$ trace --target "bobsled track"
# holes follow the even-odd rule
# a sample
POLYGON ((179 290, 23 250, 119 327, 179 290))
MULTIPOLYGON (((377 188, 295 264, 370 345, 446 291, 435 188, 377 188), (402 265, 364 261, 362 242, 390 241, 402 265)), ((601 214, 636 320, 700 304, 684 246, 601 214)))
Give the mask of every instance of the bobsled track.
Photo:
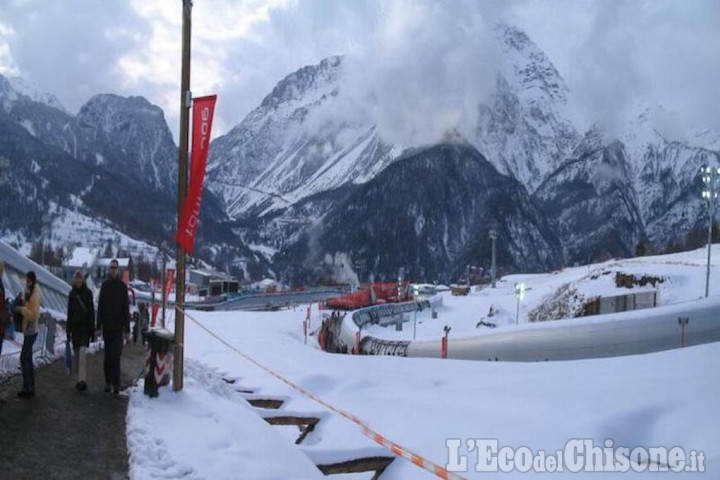
POLYGON ((225 301, 212 304, 189 304, 187 308, 210 311, 244 310, 248 311, 267 310, 273 310, 308 303, 320 302, 343 295, 345 293, 342 289, 329 288, 304 291, 252 294, 245 294, 225 301))
MULTIPOLYGON (((453 338, 450 334, 448 345, 448 358, 473 360, 522 362, 579 359, 640 354, 688 346, 720 341, 720 296, 653 308, 605 315, 527 324, 484 330, 476 335, 453 338), (681 318, 687 319, 684 336, 680 323, 681 318)), ((441 340, 397 341, 362 335, 362 327, 395 317, 403 313, 429 307, 429 303, 406 302, 399 304, 370 307, 354 311, 343 318, 336 338, 346 345, 354 345, 357 332, 361 333, 361 349, 364 354, 441 358, 441 340)))

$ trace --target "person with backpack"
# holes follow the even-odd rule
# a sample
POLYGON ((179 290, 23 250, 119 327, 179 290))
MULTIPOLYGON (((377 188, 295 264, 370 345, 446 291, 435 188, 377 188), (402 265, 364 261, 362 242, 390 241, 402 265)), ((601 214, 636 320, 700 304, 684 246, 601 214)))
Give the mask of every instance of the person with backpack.
POLYGON ((2 345, 5 338, 5 331, 7 327, 10 322, 10 317, 5 300, 5 285, 3 285, 2 278, 5 271, 5 263, 0 259, 0 355, 2 355, 2 345))
POLYGON ((149 319, 149 311, 148 306, 145 302, 140 305, 140 333, 142 345, 145 346, 149 329, 150 322, 149 319))
POLYGON ((3 282, 4 266, 4 262, 0 259, 0 355, 2 354, 3 342, 4 342, 5 332, 9 324, 10 318, 8 307, 6 303, 5 295, 5 291, 3 282))
POLYGON ((90 342, 94 341, 95 331, 95 312, 92 293, 86 284, 83 273, 79 271, 74 274, 73 281, 73 286, 68 299, 67 322, 67 339, 72 342, 74 362, 77 375, 76 388, 81 392, 87 390, 86 377, 86 355, 90 342))
POLYGON ((38 334, 38 322, 40 313, 41 301, 41 296, 36 275, 34 271, 28 271, 26 275, 26 289, 24 303, 22 306, 15 306, 15 313, 22 317, 20 319, 21 328, 24 338, 20 356, 20 360, 23 378, 23 388, 18 394, 19 398, 29 399, 35 396, 35 383, 33 357, 33 346, 38 334))
POLYGON ((121 357, 124 337, 130 334, 130 319, 128 290, 126 285, 119 276, 117 259, 113 259, 110 263, 110 275, 102 284, 99 297, 97 317, 98 326, 101 331, 105 344, 104 368, 106 385, 105 392, 110 392, 114 394, 119 394, 121 375, 121 357))

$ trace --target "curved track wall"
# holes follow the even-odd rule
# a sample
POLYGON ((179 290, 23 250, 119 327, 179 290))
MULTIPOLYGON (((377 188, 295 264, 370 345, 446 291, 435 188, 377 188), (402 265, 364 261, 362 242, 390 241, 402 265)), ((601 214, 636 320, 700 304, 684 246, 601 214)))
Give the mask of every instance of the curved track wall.
MULTIPOLYGON (((450 336, 447 358, 492 361, 537 361, 564 360, 632 355, 679 348, 682 340, 688 346, 720 341, 720 298, 715 297, 648 309, 597 316, 529 324, 487 331, 475 336, 455 338, 450 336), (688 319, 683 340, 679 321, 681 317, 688 319)), ((393 341, 364 335, 362 342, 363 352, 418 357, 441 358, 441 339, 426 341, 393 341)), ((356 318, 360 323, 372 313, 377 318, 382 311, 376 307, 369 307, 349 314, 343 323, 343 335, 354 334, 359 330, 356 318)))

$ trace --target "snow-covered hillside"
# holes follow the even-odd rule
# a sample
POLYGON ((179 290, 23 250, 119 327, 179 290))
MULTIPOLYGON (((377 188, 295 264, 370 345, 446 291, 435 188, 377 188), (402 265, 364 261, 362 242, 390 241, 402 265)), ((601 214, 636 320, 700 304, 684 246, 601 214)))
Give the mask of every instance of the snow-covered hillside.
MULTIPOLYGON (((516 274, 503 277, 498 280, 496 289, 486 287, 481 290, 474 290, 467 296, 456 297, 447 292, 441 293, 443 305, 437 308, 438 318, 432 320, 429 310, 418 314, 417 339, 436 339, 442 337, 444 325, 450 326, 454 337, 476 335, 488 328, 487 323, 495 324, 496 328, 534 321, 543 321, 580 316, 584 305, 596 298, 651 291, 657 291, 657 306, 676 304, 704 297, 707 248, 693 251, 659 256, 652 256, 610 261, 565 269, 543 274, 516 274), (617 274, 634 276, 638 281, 644 277, 652 282, 630 288, 617 285, 617 274), (515 283, 525 283, 524 299, 518 305, 515 289, 515 283)), ((394 326, 384 327, 373 325, 363 329, 366 333, 376 337, 392 339, 412 339, 412 327, 396 332, 394 326)), ((710 295, 720 296, 720 245, 714 244, 712 253, 714 257, 711 269, 710 295)))
POLYGON ((17 245, 24 254, 29 255, 32 243, 42 240, 56 249, 62 247, 72 250, 76 245, 97 250, 105 248, 109 243, 116 249, 120 249, 134 256, 142 255, 146 258, 153 259, 159 258, 159 249, 149 243, 131 237, 99 219, 89 217, 81 213, 53 204, 51 221, 45 228, 46 235, 41 238, 29 238, 20 232, 8 232, 0 237, 5 242, 13 245, 17 245))

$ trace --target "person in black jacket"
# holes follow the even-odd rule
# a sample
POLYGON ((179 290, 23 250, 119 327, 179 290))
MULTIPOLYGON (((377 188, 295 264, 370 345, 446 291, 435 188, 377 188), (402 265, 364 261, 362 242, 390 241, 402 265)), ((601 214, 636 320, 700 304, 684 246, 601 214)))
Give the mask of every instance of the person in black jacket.
POLYGON ((0 258, 0 355, 2 354, 2 350, 5 333, 5 331, 10 321, 10 316, 7 308, 5 295, 5 291, 2 278, 4 271, 4 263, 0 258))
POLYGON ((119 393, 122 349, 125 335, 129 335, 130 329, 129 323, 130 319, 128 292, 127 287, 118 274, 118 261, 113 259, 110 264, 110 276, 102 284, 99 298, 97 319, 105 344, 104 368, 106 385, 105 392, 119 393))
POLYGON ((95 312, 92 293, 85 283, 84 275, 79 271, 74 274, 73 287, 69 295, 67 317, 67 337, 72 343, 77 374, 77 381, 76 388, 80 391, 87 390, 86 377, 86 352, 90 342, 95 340, 95 312))

